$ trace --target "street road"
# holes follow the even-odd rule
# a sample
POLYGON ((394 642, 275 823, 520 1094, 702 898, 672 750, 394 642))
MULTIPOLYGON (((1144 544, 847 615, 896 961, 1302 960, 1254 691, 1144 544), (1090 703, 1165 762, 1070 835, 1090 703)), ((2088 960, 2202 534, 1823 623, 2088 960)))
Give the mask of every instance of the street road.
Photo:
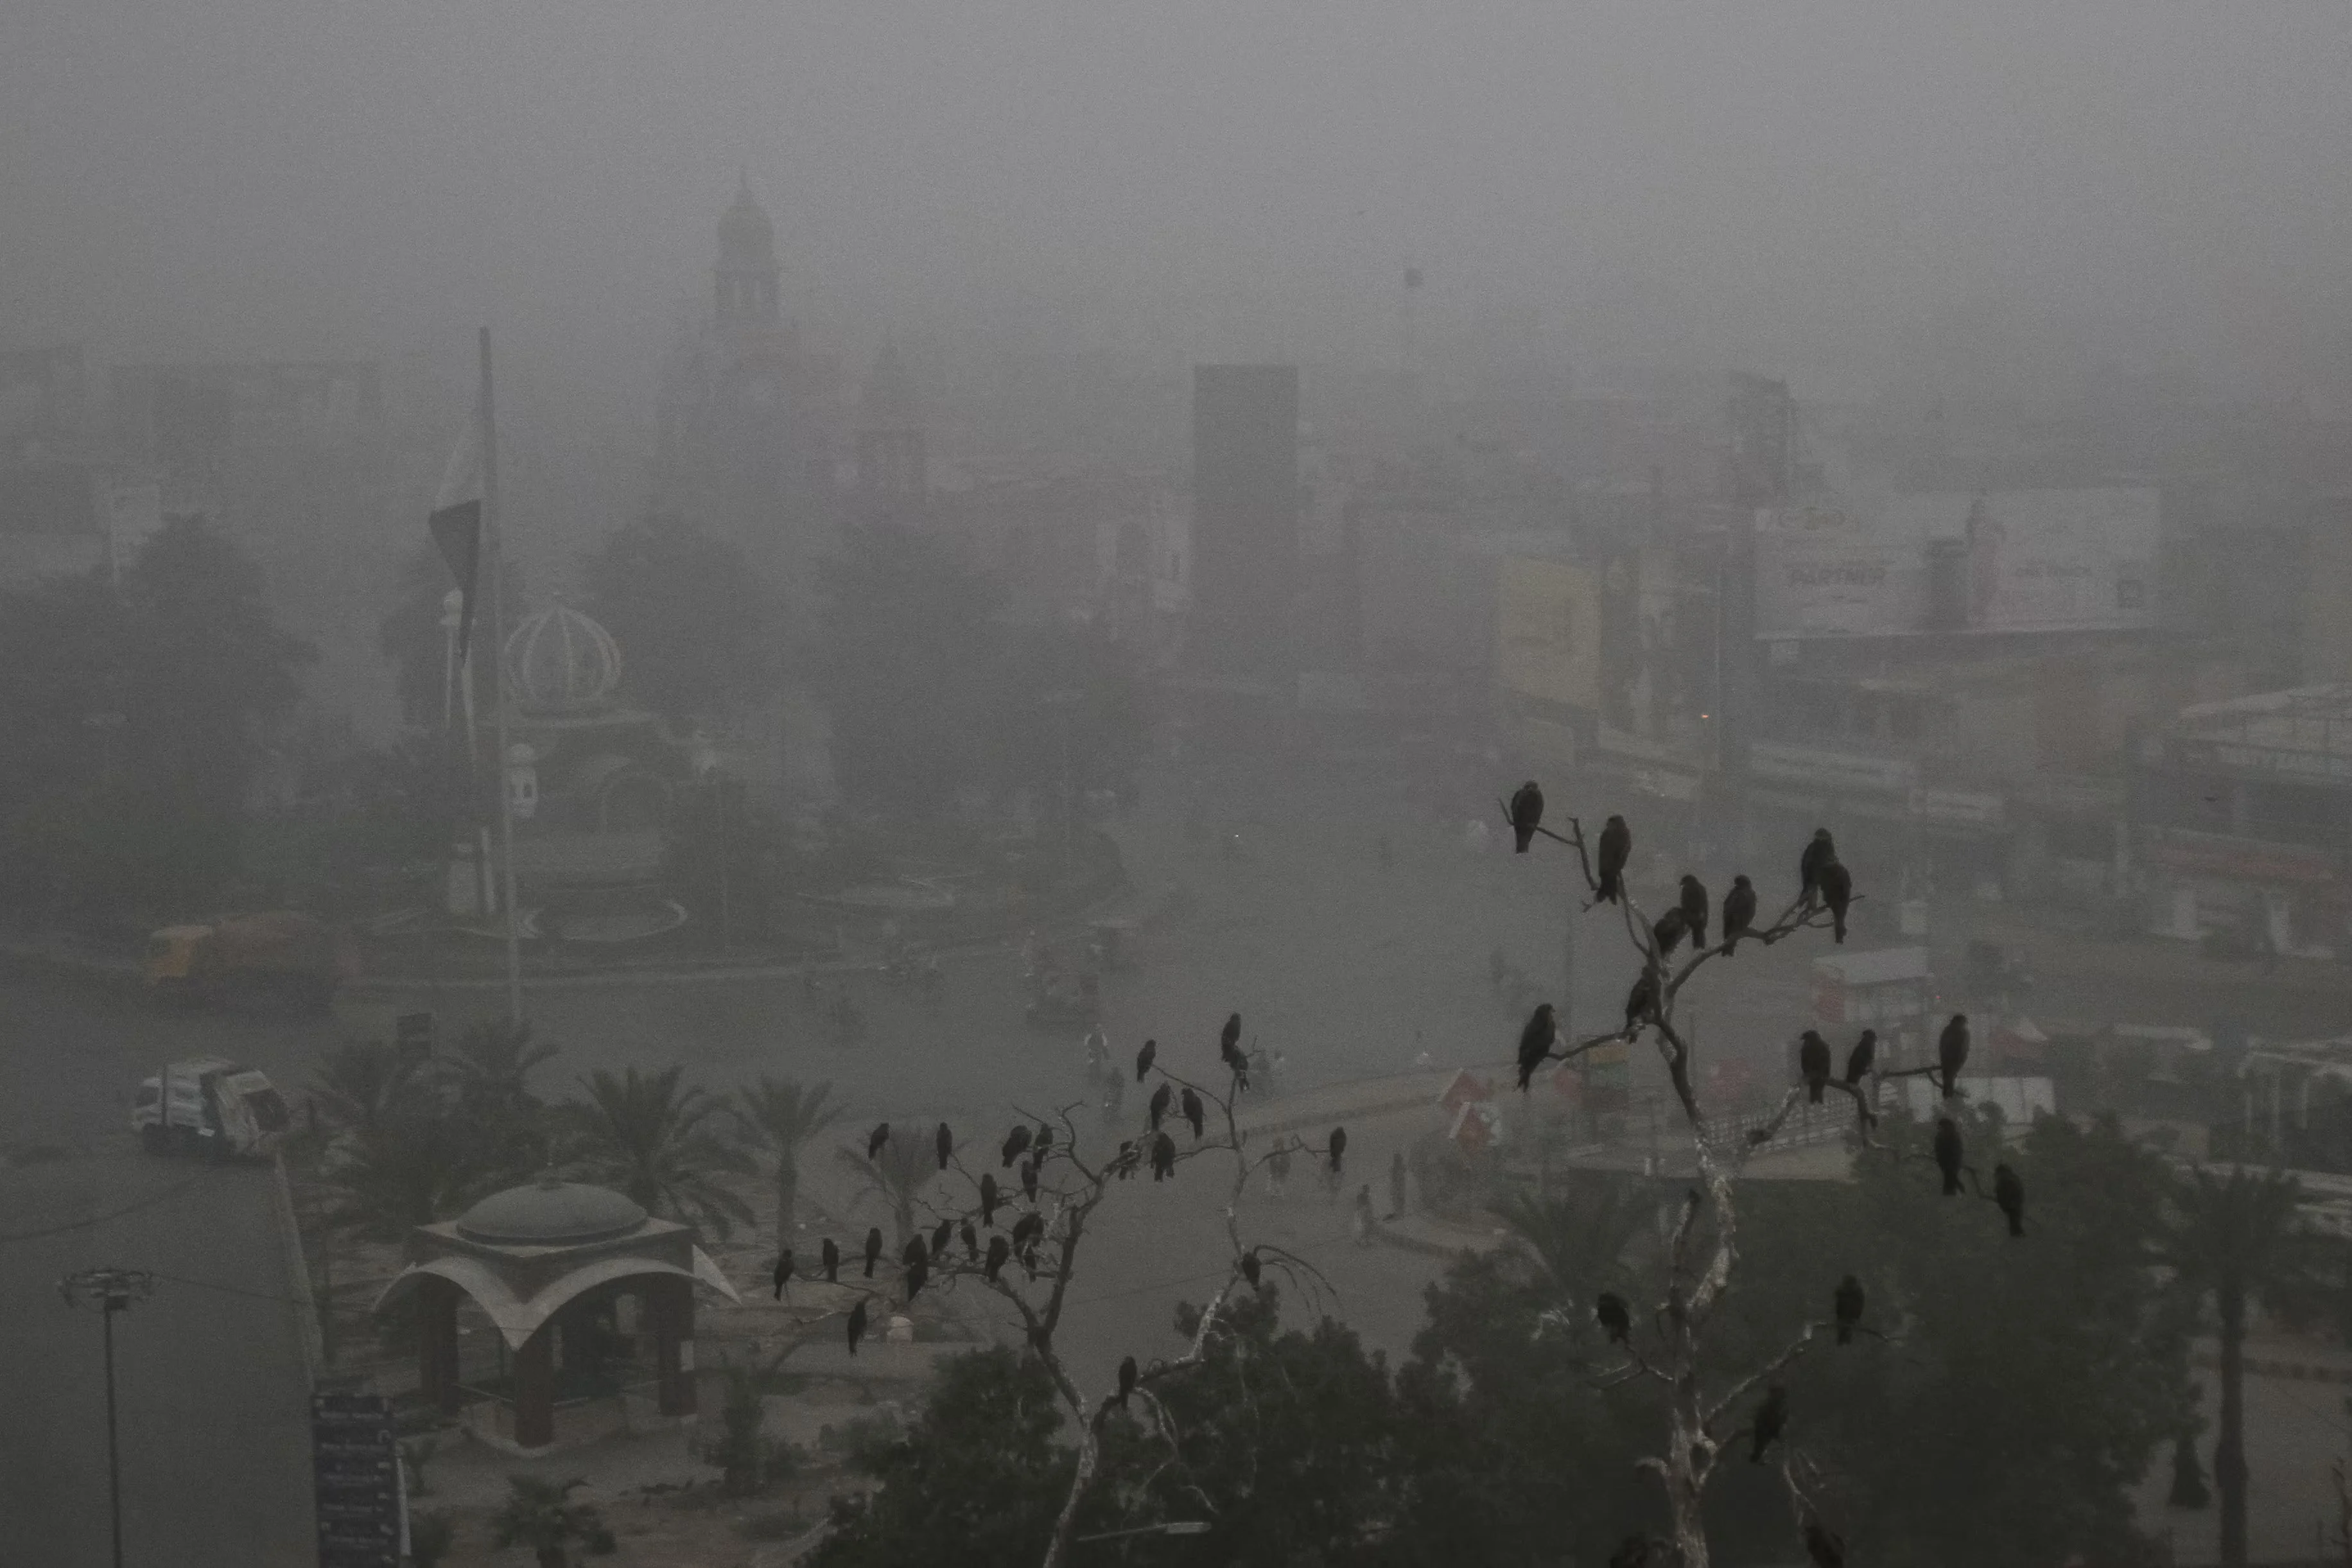
MULTIPOLYGON (((123 1136, 84 1154, 0 1172, 0 1315, 10 1340, 0 1370, 0 1561, 47 1568, 100 1568, 109 1559, 101 1323, 94 1310, 68 1310, 56 1288, 62 1275, 98 1264, 139 1267, 159 1274, 152 1298, 115 1320, 126 1562, 209 1568, 289 1568, 313 1561, 306 1377, 267 1171, 146 1158, 123 1136)), ((16 1057, 22 1037, 0 1033, 16 1057)))

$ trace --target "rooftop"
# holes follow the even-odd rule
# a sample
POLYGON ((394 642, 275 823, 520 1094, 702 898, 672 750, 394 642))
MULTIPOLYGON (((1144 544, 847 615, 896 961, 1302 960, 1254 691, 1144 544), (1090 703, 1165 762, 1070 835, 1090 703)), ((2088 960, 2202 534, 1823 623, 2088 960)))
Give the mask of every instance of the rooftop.
POLYGON ((605 1188, 548 1178, 529 1185, 509 1188, 479 1200, 455 1222, 457 1234, 467 1240, 490 1245, 553 1247, 581 1245, 619 1237, 644 1226, 649 1215, 642 1206, 622 1194, 605 1188))

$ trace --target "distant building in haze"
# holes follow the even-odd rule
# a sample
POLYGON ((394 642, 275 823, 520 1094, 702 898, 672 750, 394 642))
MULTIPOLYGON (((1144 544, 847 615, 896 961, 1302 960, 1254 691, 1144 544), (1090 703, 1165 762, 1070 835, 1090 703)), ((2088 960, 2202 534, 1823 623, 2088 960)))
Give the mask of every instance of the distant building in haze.
POLYGON ((675 355, 665 375, 659 412, 652 510, 690 521, 738 544, 775 587, 790 613, 805 614, 812 601, 815 563, 834 526, 831 441, 839 422, 840 375, 831 358, 808 353, 782 311, 774 226, 744 180, 719 224, 710 308, 675 355))
POLYGON ((1227 679, 1286 681, 1297 673, 1291 625, 1299 586, 1298 373, 1296 366, 1270 364, 1196 365, 1192 398, 1192 509, 1190 626, 1186 658, 1201 674, 1227 679))

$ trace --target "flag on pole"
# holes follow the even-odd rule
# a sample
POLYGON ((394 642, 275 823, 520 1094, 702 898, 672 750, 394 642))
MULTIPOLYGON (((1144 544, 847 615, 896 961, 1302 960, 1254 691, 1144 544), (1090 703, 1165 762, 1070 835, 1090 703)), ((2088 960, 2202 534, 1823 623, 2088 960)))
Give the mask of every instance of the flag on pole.
POLYGON ((478 410, 467 420, 466 430, 447 461, 427 523, 436 546, 451 572, 462 596, 457 649, 457 668, 466 668, 476 607, 483 516, 478 410))

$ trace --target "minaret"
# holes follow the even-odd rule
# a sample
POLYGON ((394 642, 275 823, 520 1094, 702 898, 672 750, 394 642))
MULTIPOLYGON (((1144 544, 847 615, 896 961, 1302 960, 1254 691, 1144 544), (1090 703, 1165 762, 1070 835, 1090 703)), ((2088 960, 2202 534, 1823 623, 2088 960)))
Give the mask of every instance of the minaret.
POLYGON ((721 336, 748 335, 774 331, 781 327, 778 268, 773 224, 752 195, 746 170, 740 174, 738 195, 719 221, 718 258, 714 272, 715 321, 721 336))

